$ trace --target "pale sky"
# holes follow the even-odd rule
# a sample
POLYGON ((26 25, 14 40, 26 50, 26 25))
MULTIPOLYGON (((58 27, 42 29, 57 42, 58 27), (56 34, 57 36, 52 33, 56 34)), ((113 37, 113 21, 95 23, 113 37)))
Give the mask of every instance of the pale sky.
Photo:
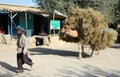
POLYGON ((18 5, 31 6, 35 6, 36 4, 31 0, 0 0, 0 3, 7 4, 13 4, 18 5))

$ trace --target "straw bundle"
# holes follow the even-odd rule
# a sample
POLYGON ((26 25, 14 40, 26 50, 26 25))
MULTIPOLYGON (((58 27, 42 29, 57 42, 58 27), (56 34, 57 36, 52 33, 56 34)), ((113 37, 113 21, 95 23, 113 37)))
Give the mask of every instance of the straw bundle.
POLYGON ((75 42, 79 43, 78 42, 84 45, 90 45, 91 47, 91 49, 93 49, 97 51, 97 50, 101 50, 106 48, 107 47, 111 46, 114 42, 115 41, 117 36, 117 32, 115 30, 108 28, 108 23, 106 19, 100 12, 96 11, 91 8, 85 9, 76 8, 70 7, 68 10, 68 17, 65 21, 65 23, 68 23, 71 29, 73 29, 77 30, 79 36, 76 38, 69 36, 64 33, 61 33, 60 35, 60 39, 61 39, 67 42, 73 42, 77 43, 75 42))

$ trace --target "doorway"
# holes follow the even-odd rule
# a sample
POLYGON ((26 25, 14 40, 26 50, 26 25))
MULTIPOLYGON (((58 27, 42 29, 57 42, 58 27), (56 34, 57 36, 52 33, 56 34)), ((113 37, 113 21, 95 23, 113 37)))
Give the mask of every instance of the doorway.
POLYGON ((41 33, 42 23, 42 17, 38 15, 34 15, 34 35, 39 35, 40 31, 41 33))
POLYGON ((4 34, 8 34, 8 15, 6 14, 0 14, 0 33, 4 34))

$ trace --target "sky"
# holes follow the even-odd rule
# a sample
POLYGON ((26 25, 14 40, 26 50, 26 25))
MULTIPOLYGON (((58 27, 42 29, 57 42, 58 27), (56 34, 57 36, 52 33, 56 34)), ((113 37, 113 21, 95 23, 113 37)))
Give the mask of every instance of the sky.
POLYGON ((31 6, 35 6, 36 4, 31 0, 0 0, 0 3, 7 4, 13 4, 18 5, 31 6))

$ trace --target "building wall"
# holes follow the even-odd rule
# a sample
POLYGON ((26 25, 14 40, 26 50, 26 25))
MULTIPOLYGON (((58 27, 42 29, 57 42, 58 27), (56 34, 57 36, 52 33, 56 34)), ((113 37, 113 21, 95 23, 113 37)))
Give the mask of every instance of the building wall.
POLYGON ((29 13, 28 16, 28 29, 33 30, 34 30, 34 15, 29 13))
MULTIPOLYGON (((49 19, 44 17, 40 15, 36 15, 31 13, 27 13, 28 15, 27 14, 28 25, 27 30, 32 30, 32 34, 36 33, 34 32, 38 33, 38 34, 43 32, 44 29, 44 32, 48 34, 49 32, 49 21, 48 23, 49 19)), ((16 27, 20 26, 20 27, 24 28, 25 32, 25 34, 27 34, 26 29, 26 24, 25 13, 18 13, 13 19, 14 23, 12 25, 13 25, 12 28, 12 32, 13 36, 17 37, 15 36, 17 36, 16 27), (15 22, 16 25, 14 25, 15 22)), ((11 35, 11 20, 9 16, 8 17, 8 13, 6 13, 6 19, 8 19, 4 22, 7 23, 6 27, 5 28, 7 33, 5 34, 10 34, 11 35)), ((12 17, 13 16, 17 13, 12 13, 12 17)))
MULTIPOLYGON (((34 30, 34 19, 33 14, 29 13, 27 13, 27 19, 28 25, 27 30, 32 30, 32 34, 34 30)), ((26 31, 26 24, 25 13, 19 13, 19 26, 20 26, 25 29, 25 33, 26 31)))
POLYGON ((26 26, 25 15, 24 13, 19 13, 19 25, 17 25, 23 28, 26 29, 26 26))

